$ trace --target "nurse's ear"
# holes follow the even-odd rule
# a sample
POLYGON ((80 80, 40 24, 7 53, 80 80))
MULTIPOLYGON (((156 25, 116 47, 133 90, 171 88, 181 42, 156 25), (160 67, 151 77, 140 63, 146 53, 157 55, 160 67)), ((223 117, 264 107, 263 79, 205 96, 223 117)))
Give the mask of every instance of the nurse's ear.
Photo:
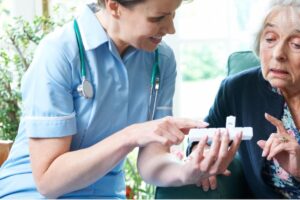
POLYGON ((120 5, 117 1, 111 0, 106 0, 106 8, 109 13, 111 13, 111 15, 117 18, 121 17, 120 16, 120 5))

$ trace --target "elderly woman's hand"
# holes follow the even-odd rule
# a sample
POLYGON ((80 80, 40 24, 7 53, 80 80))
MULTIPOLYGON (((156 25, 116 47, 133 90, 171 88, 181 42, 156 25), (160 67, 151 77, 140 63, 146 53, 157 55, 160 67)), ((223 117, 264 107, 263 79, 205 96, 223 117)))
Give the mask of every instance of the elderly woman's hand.
POLYGON ((221 134, 219 130, 213 138, 213 142, 210 148, 205 152, 205 148, 207 140, 207 137, 200 140, 199 144, 188 158, 183 167, 184 175, 185 173, 184 184, 193 184, 200 185, 205 180, 209 179, 209 177, 219 174, 226 174, 231 173, 226 169, 232 160, 240 144, 242 138, 242 134, 238 134, 231 145, 229 146, 230 141, 228 132, 221 134))
POLYGON ((263 150, 262 156, 267 158, 267 160, 276 159, 279 164, 282 168, 293 176, 299 181, 300 175, 300 146, 294 136, 288 133, 281 121, 272 116, 268 114, 265 114, 265 118, 277 128, 277 133, 272 133, 267 141, 263 140, 258 141, 257 143, 263 150))

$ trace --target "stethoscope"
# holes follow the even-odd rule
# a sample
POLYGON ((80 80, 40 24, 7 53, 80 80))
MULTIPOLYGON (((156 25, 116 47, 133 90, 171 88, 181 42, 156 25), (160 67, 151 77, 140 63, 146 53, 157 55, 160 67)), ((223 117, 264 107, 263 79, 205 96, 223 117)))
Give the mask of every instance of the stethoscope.
POLYGON ((81 96, 83 96, 88 99, 92 98, 93 96, 93 88, 91 84, 86 78, 86 71, 85 60, 85 56, 83 44, 77 21, 78 20, 74 20, 74 28, 77 42, 78 46, 80 59, 81 72, 80 76, 81 75, 82 82, 77 88, 77 90, 81 96))
MULTIPOLYGON (((86 78, 86 72, 85 57, 84 48, 77 20, 75 18, 74 23, 74 28, 78 47, 79 51, 80 61, 80 66, 81 68, 80 73, 82 81, 80 85, 77 88, 78 93, 82 96, 88 99, 92 98, 94 94, 92 85, 91 84, 86 78)), ((150 91, 148 107, 148 120, 152 120, 154 119, 157 103, 158 92, 160 87, 160 79, 159 60, 159 56, 158 47, 155 51, 155 61, 152 68, 150 87, 150 91)))

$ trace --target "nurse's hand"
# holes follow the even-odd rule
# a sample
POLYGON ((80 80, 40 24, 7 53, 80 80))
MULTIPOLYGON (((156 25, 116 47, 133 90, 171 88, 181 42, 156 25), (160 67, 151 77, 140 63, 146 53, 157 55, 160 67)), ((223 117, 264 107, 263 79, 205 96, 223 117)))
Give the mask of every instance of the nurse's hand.
MULTIPOLYGON (((210 190, 215 190, 217 187, 217 175, 213 175, 215 176, 211 176, 205 179, 202 179, 198 184, 197 182, 196 186, 201 187, 204 192, 206 192, 210 190)), ((209 150, 210 146, 208 145, 206 145, 204 152, 204 157, 205 157, 209 156, 209 150)), ((221 175, 226 176, 230 176, 231 174, 232 173, 228 170, 224 170, 226 171, 221 175)))
POLYGON ((228 166, 233 159, 237 150, 238 150, 242 137, 242 133, 238 134, 231 145, 229 145, 230 141, 228 132, 221 134, 220 131, 217 131, 213 139, 213 142, 210 148, 205 150, 206 143, 207 141, 207 137, 201 139, 194 151, 190 155, 187 160, 183 165, 183 181, 184 185, 189 184, 194 184, 198 185, 210 177, 215 175, 222 174, 228 175, 231 173, 227 169, 228 166))
POLYGON ((186 136, 191 128, 203 128, 209 125, 205 122, 188 119, 170 117, 166 117, 161 119, 150 121, 144 123, 136 124, 129 126, 126 130, 131 141, 130 143, 134 146, 143 147, 151 143, 159 143, 165 146, 169 146, 179 144, 183 141, 185 134, 186 136))

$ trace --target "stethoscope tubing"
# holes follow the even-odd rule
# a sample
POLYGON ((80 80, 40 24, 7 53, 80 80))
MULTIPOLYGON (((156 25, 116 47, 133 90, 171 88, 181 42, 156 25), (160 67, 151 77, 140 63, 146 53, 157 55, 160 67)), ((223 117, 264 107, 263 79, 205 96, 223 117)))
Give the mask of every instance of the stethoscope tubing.
POLYGON ((80 60, 81 68, 81 77, 84 78, 86 77, 86 73, 85 58, 84 49, 81 35, 80 33, 78 24, 76 18, 74 21, 74 28, 76 36, 77 44, 78 44, 80 60))
MULTIPOLYGON (((80 73, 82 81, 82 82, 78 87, 77 89, 79 93, 83 96, 88 99, 93 97, 93 90, 92 86, 86 78, 86 70, 85 59, 84 48, 78 24, 76 18, 74 21, 74 29, 78 46, 79 51, 80 63, 80 73)), ((160 87, 160 79, 159 60, 159 56, 158 47, 155 51, 155 61, 153 65, 152 70, 150 84, 150 92, 148 106, 148 115, 147 119, 149 120, 153 120, 155 116, 156 107, 157 105, 158 91, 160 87), (154 100, 152 103, 153 97, 154 94, 154 100)))

